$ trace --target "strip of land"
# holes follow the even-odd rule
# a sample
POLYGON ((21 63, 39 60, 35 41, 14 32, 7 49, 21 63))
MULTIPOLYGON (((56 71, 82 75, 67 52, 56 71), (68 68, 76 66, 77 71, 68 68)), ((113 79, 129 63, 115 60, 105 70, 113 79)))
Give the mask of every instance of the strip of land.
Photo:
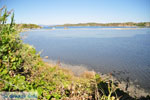
POLYGON ((120 26, 133 27, 150 27, 150 22, 141 22, 137 23, 131 22, 126 22, 124 23, 85 23, 71 24, 67 24, 59 25, 55 25, 55 27, 64 26, 64 27, 73 26, 120 26))

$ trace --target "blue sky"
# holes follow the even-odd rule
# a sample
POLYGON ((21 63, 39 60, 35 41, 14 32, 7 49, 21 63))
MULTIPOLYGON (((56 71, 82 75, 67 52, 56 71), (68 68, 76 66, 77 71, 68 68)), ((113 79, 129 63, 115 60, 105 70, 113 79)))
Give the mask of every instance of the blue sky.
POLYGON ((1 8, 4 4, 5 5, 7 6, 8 10, 14 9, 15 13, 15 22, 18 23, 30 23, 39 24, 52 25, 56 24, 73 23, 78 23, 95 22, 102 23, 121 22, 150 22, 150 0, 0 0, 0 6, 1 8))

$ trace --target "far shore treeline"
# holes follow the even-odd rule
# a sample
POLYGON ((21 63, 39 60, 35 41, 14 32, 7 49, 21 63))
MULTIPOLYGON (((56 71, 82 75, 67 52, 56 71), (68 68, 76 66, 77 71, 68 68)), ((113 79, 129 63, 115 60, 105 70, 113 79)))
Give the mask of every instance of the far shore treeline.
POLYGON ((126 22, 124 23, 83 23, 73 24, 69 24, 57 25, 55 27, 63 26, 61 27, 66 26, 64 27, 71 26, 126 26, 130 27, 128 26, 133 27, 150 27, 150 22, 141 22, 137 23, 131 22, 126 22))
POLYGON ((35 24, 16 24, 17 29, 18 28, 25 29, 38 29, 43 28, 39 25, 35 24))
MULTIPOLYGON (((132 27, 148 27, 149 29, 150 25, 150 22, 141 22, 137 23, 131 22, 126 22, 124 23, 85 23, 71 24, 56 25, 50 26, 51 27, 62 27, 77 26, 117 26, 132 27)), ((20 29, 40 29, 43 27, 41 25, 33 24, 16 24, 16 27, 20 29)))

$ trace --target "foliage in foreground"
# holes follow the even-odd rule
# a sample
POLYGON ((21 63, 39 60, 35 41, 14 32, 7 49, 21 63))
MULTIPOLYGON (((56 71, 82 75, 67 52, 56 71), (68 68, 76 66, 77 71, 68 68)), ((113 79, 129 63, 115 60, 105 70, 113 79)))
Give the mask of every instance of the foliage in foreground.
POLYGON ((115 100, 121 98, 127 97, 134 100, 135 99, 131 98, 127 93, 125 96, 121 94, 117 96, 116 94, 117 90, 120 94, 121 93, 119 89, 111 81, 107 83, 101 80, 100 76, 99 75, 94 73, 95 72, 86 72, 81 75, 81 77, 77 77, 73 75, 73 73, 68 70, 61 68, 57 65, 50 65, 46 63, 43 62, 39 55, 40 54, 37 54, 35 49, 29 45, 25 44, 23 44, 19 36, 17 29, 15 29, 14 17, 13 13, 11 19, 11 24, 6 24, 7 18, 8 17, 10 13, 6 9, 2 8, 0 11, 0 91, 26 91, 28 92, 33 91, 37 91, 38 93, 38 99, 52 99, 73 100, 86 100, 84 99, 91 100, 115 100))

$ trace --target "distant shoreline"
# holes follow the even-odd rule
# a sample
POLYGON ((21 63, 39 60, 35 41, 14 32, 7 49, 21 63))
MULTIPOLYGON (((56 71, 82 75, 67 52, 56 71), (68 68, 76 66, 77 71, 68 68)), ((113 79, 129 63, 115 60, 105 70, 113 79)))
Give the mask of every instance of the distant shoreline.
POLYGON ((64 26, 62 27, 76 26, 112 26, 116 27, 114 26, 119 27, 150 27, 150 22, 141 22, 137 23, 131 22, 127 22, 123 23, 82 23, 74 24, 70 24, 56 25, 51 26, 53 27, 57 27, 64 26))
MULTIPOLYGON (((71 30, 69 29, 76 30, 96 30, 94 29, 101 30, 132 30, 143 29, 138 27, 135 27, 131 28, 133 27, 129 28, 131 27, 128 28, 124 27, 126 28, 121 28, 123 27, 119 28, 113 27, 115 28, 112 27, 108 28, 110 27, 104 28, 105 27, 101 28, 92 28, 88 27, 78 28, 74 28, 70 27, 72 28, 68 27, 67 29, 63 28, 56 27, 55 29, 51 28, 53 29, 45 29, 48 30, 71 30)), ((146 28, 148 27, 143 27, 146 28)))

